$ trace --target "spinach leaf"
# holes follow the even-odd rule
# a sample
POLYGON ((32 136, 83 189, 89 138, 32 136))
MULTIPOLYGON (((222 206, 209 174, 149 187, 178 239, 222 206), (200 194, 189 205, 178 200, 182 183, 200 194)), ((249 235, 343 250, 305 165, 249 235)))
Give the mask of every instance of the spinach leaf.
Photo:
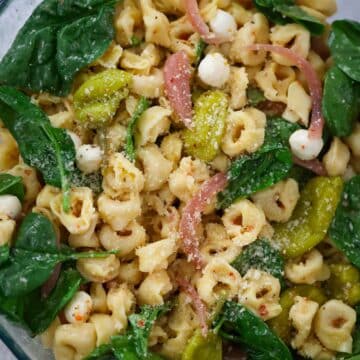
POLYGON ((347 20, 339 20, 332 23, 332 31, 329 38, 329 45, 336 65, 353 80, 360 82, 360 23, 358 22, 347 20))
POLYGON ((126 137, 125 154, 127 158, 131 161, 135 161, 136 155, 134 136, 134 133, 136 125, 138 121, 144 112, 149 108, 150 104, 150 103, 145 97, 141 97, 132 116, 128 125, 126 137))
POLYGON ((22 157, 27 164, 35 168, 41 172, 46 183, 62 189, 64 192, 64 209, 69 210, 69 197, 70 179, 75 168, 74 163, 76 154, 73 142, 64 129, 55 128, 51 126, 50 121, 42 110, 33 104, 28 97, 15 89, 10 87, 2 86, 0 89, 0 111, 4 123, 16 140, 22 157))
POLYGON ((297 181, 299 186, 299 189, 302 190, 308 182, 310 179, 314 177, 314 173, 311 171, 302 167, 295 165, 291 170, 288 177, 293 179, 297 181))
POLYGON ((286 147, 279 145, 280 146, 267 147, 258 151, 251 155, 245 155, 236 160, 231 165, 228 174, 229 180, 226 189, 218 194, 218 207, 223 209, 228 207, 236 200, 247 197, 259 191, 271 186, 287 177, 293 165, 291 151, 286 147))
POLYGON ((0 294, 0 313, 4 315, 9 319, 27 328, 26 321, 25 323, 24 317, 24 313, 26 309, 25 303, 23 298, 11 297, 4 296, 0 294))
POLYGON ((132 35, 130 41, 130 45, 133 47, 137 47, 142 44, 143 40, 135 35, 132 35))
POLYGON ((27 294, 39 287, 50 277, 56 265, 61 262, 86 258, 103 258, 115 252, 87 252, 77 253, 73 251, 62 252, 57 249, 56 234, 51 222, 45 216, 35 213, 30 213, 24 220, 21 225, 15 241, 15 246, 11 249, 9 260, 0 270, 0 293, 9 297, 15 297, 27 294))
POLYGON ((141 308, 141 312, 138 314, 133 314, 129 316, 129 321, 132 327, 134 341, 137 345, 135 350, 140 358, 147 358, 149 354, 148 349, 148 339, 155 320, 170 310, 170 306, 167 304, 164 305, 151 307, 151 306, 146 305, 141 308))
POLYGON ((144 359, 153 360, 161 360, 162 358, 148 350, 148 338, 152 327, 156 319, 171 309, 169 304, 165 304, 152 307, 147 305, 143 306, 139 314, 134 314, 129 316, 130 329, 123 335, 113 336, 109 344, 102 345, 95 349, 85 360, 103 360, 107 359, 132 360, 144 359))
POLYGON ((292 155, 288 144, 288 140, 291 134, 300 127, 281 118, 269 118, 267 122, 264 144, 258 151, 250 155, 243 155, 232 163, 228 172, 229 181, 225 190, 218 194, 218 208, 225 208, 229 206, 238 199, 247 197, 259 191, 271 186, 289 176, 289 174, 293 166, 292 155))
POLYGON ((330 227, 329 235, 335 246, 339 248, 352 263, 360 269, 360 188, 360 176, 358 175, 346 183, 344 189, 341 201, 337 208, 335 216, 330 227))
POLYGON ((3 245, 1 246, 0 247, 0 266, 7 262, 7 261, 9 258, 9 256, 10 250, 8 245, 3 245))
POLYGON ((201 38, 197 43, 195 49, 195 64, 197 67, 200 63, 204 55, 204 52, 207 46, 207 43, 201 38))
POLYGON ((55 287, 49 296, 45 299, 42 298, 40 289, 36 290, 27 300, 27 305, 25 315, 25 319, 28 326, 34 335, 40 334, 47 329, 58 314, 73 297, 83 280, 80 274, 76 269, 69 268, 63 271, 62 271, 55 287))
POLYGON ((292 358, 290 351, 280 338, 274 333, 270 329, 265 322, 248 310, 242 305, 228 300, 224 305, 220 318, 216 321, 221 327, 219 334, 230 341, 235 341, 241 344, 245 347, 249 360, 291 360, 292 358))
POLYGON ((290 122, 280 117, 270 117, 267 121, 266 129, 265 134, 264 146, 276 146, 276 144, 280 143, 284 146, 289 146, 289 139, 292 133, 302 128, 298 124, 290 122))
POLYGON ((109 344, 102 345, 95 349, 86 359, 89 360, 110 359, 135 360, 140 359, 159 360, 163 359, 155 354, 148 351, 147 344, 149 334, 155 320, 165 312, 169 310, 169 306, 166 305, 152 307, 148 306, 144 306, 141 310, 140 314, 131 315, 129 318, 131 329, 127 331, 127 333, 123 335, 113 336, 109 344))
POLYGON ((26 89, 35 92, 48 92, 60 96, 65 96, 70 92, 73 80, 78 71, 90 64, 104 53, 109 46, 114 36, 113 21, 113 16, 116 0, 88 0, 84 1, 72 0, 61 1, 57 0, 44 0, 35 10, 18 34, 10 49, 3 59, 0 64, 0 83, 26 89))
POLYGON ((284 260, 279 250, 275 249, 270 243, 270 242, 264 239, 259 239, 251 244, 245 248, 242 252, 231 264, 234 268, 238 270, 241 275, 244 276, 248 270, 252 268, 264 271, 270 274, 279 279, 282 286, 286 285, 285 284, 284 279, 284 260))
POLYGON ((20 201, 23 201, 25 195, 25 191, 22 178, 18 176, 13 176, 9 174, 3 173, 1 174, 0 175, 0 195, 7 195, 5 194, 13 195, 18 197, 20 201))
POLYGON ((266 99, 263 92, 258 88, 253 86, 249 86, 247 89, 247 96, 248 102, 250 106, 256 106, 265 101, 266 101, 266 99))
POLYGON ((337 66, 333 66, 327 73, 325 78, 323 100, 322 106, 324 115, 327 124, 333 136, 345 137, 351 134, 354 124, 360 112, 360 104, 359 100, 360 94, 360 86, 350 78, 341 70, 337 66))
POLYGON ((295 5, 295 0, 254 0, 254 4, 258 10, 268 17, 272 21, 278 24, 285 24, 293 22, 297 23, 303 26, 307 29, 314 35, 321 35, 325 29, 325 25, 321 21, 309 14, 301 8, 295 5))

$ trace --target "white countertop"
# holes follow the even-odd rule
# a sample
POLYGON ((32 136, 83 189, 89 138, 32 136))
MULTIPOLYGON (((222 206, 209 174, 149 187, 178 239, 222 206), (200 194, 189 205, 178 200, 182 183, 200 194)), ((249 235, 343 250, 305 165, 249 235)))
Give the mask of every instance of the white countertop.
MULTIPOLYGON (((337 3, 338 1, 339 12, 336 17, 338 18, 342 18, 355 19, 359 20, 360 16, 360 1, 358 0, 338 0, 337 3)), ((0 340, 0 359, 3 360, 16 360, 16 359, 0 340)), ((36 0, 30 0, 30 2, 36 2, 36 0)), ((0 32, 0 33, 4 34, 4 32, 0 32)), ((1 28, 1 23, 0 26, 1 28)))

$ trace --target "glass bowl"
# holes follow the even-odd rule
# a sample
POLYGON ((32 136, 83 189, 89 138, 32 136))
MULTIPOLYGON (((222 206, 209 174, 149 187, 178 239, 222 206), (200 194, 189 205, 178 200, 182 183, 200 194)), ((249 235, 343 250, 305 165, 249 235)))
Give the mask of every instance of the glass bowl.
MULTIPOLYGON (((43 349, 38 338, 31 338, 27 332, 4 318, 0 315, 0 338, 11 351, 18 360, 50 360, 54 359, 51 351, 43 349)), ((17 32, 24 23, 26 19, 37 5, 42 1, 40 0, 0 0, 0 60, 6 52, 15 37, 17 32)), ((344 18, 360 20, 360 0, 338 0, 339 11, 335 18, 344 18)), ((0 359, 6 358, 7 353, 1 353, 0 359)))

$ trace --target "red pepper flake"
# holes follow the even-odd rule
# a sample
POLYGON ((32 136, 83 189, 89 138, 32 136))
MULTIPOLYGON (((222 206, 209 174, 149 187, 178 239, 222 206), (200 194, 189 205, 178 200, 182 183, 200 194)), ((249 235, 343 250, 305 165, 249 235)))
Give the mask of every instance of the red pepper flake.
POLYGON ((259 315, 262 317, 264 317, 268 315, 269 313, 267 309, 265 304, 261 304, 263 305, 260 305, 259 310, 259 315))

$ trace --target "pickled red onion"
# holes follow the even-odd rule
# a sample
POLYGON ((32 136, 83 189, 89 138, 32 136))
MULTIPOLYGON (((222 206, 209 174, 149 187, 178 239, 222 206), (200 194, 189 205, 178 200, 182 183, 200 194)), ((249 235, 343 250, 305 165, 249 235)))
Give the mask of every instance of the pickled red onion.
POLYGON ((327 172, 325 168, 321 162, 317 159, 311 160, 305 161, 307 160, 302 160, 294 156, 293 159, 293 160, 295 164, 305 168, 320 176, 327 176, 327 172))
POLYGON ((205 305, 200 298, 199 295, 196 290, 191 284, 190 282, 185 279, 181 278, 177 278, 176 281, 178 284, 181 290, 191 299, 198 317, 202 331, 203 337, 207 336, 208 331, 208 327, 207 320, 208 319, 207 310, 205 305))
POLYGON ((312 100, 312 112, 311 121, 309 129, 309 134, 310 138, 318 139, 322 137, 323 130, 325 122, 322 112, 322 85, 320 79, 319 79, 315 70, 307 60, 290 49, 278 46, 267 44, 256 44, 245 47, 249 50, 256 51, 267 51, 274 52, 285 57, 296 65, 302 72, 307 80, 312 100))
POLYGON ((186 206, 183 211, 179 227, 180 237, 182 240, 182 244, 183 250, 188 257, 195 265, 197 269, 203 268, 203 261, 199 249, 199 241, 196 234, 196 230, 201 221, 201 214, 206 208, 214 197, 218 193, 224 189, 227 183, 227 176, 223 173, 218 173, 203 184, 200 189, 186 206))
POLYGON ((164 68, 165 90, 168 98, 173 109, 187 127, 191 127, 192 117, 192 106, 190 82, 191 78, 191 66, 188 57, 184 51, 180 51, 170 56, 167 60, 164 68))
POLYGON ((187 16, 189 20, 195 31, 199 33, 205 42, 209 44, 216 45, 226 41, 215 34, 211 32, 209 28, 201 16, 197 1, 198 0, 185 0, 185 7, 187 16))

